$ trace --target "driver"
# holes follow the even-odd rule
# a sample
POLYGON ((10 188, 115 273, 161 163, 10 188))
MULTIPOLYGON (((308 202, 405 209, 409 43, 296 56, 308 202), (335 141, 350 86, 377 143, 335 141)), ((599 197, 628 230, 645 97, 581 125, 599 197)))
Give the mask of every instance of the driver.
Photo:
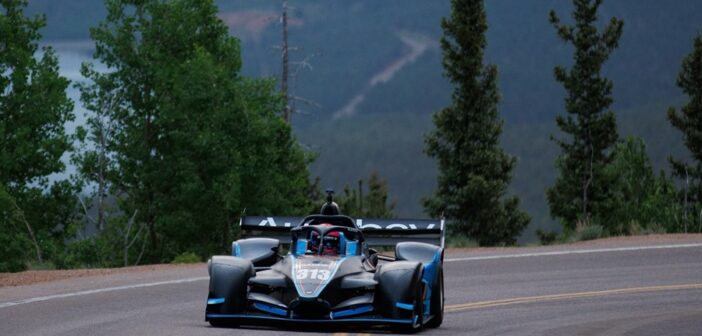
POLYGON ((323 249, 322 251, 322 255, 333 255, 335 256, 340 254, 340 233, 337 231, 328 232, 324 237, 322 241, 322 245, 323 249))
POLYGON ((320 244, 320 235, 319 233, 315 231, 311 231, 310 234, 308 241, 307 253, 316 254, 318 253, 320 244))

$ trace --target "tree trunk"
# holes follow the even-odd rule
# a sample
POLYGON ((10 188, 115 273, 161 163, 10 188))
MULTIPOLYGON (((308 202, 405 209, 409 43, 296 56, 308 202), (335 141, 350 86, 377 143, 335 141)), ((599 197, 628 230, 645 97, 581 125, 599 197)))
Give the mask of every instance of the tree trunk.
POLYGON ((283 9, 282 18, 283 34, 282 57, 282 67, 281 90, 283 94, 285 103, 283 114, 283 118, 286 123, 290 124, 291 115, 288 92, 289 66, 288 51, 288 40, 287 17, 287 0, 283 0, 283 9))

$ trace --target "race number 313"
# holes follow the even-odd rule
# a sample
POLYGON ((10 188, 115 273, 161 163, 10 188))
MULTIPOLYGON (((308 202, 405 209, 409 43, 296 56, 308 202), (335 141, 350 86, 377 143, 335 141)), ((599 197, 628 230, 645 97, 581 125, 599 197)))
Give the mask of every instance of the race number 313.
POLYGON ((296 278, 302 280, 308 279, 325 281, 325 280, 329 279, 330 275, 330 270, 310 269, 298 269, 296 273, 296 278))

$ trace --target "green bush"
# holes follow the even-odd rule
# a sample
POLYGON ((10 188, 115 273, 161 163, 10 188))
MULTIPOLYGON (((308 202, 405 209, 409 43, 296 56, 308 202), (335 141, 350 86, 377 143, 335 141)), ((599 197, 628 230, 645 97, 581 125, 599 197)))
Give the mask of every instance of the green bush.
POLYGON ((103 249, 98 245, 101 243, 99 235, 88 239, 77 240, 68 244, 64 250, 57 254, 53 261, 57 268, 62 269, 87 268, 92 268, 109 267, 115 265, 107 265, 102 262, 103 249))
POLYGON ((29 259, 29 253, 33 252, 31 243, 26 233, 27 232, 22 222, 20 211, 16 208, 14 199, 10 194, 6 192, 4 185, 0 184, 0 272, 17 272, 25 270, 29 259))
POLYGON ((201 260, 200 256, 199 256, 193 252, 185 252, 175 257, 172 261, 173 264, 182 264, 197 263, 201 262, 201 260))
POLYGON ((27 267, 27 261, 28 259, 26 253, 31 250, 31 246, 25 238, 18 234, 0 234, 0 272, 17 272, 25 270, 27 267))
POLYGON ((558 235, 556 232, 552 231, 544 231, 540 229, 536 229, 536 233, 540 241, 541 245, 550 245, 556 242, 557 237, 558 239, 558 235))
POLYGON ((49 261, 40 262, 36 261, 33 261, 28 264, 27 270, 31 271, 50 270, 56 270, 57 268, 55 264, 53 262, 49 261))
POLYGON ((584 241, 597 239, 602 237, 604 229, 602 225, 591 225, 584 227, 579 233, 579 240, 584 241))
POLYGON ((605 225, 607 233, 618 235, 634 235, 664 229, 669 232, 680 231, 680 209, 677 198, 677 192, 672 180, 661 173, 655 174, 646 152, 645 142, 641 138, 630 137, 613 147, 613 161, 607 171, 614 182, 611 187, 612 193, 609 206, 612 210, 604 218, 599 218, 599 222, 605 225))
POLYGON ((477 241, 468 237, 463 234, 454 234, 447 235, 446 240, 446 246, 452 248, 467 248, 478 247, 479 245, 477 241))

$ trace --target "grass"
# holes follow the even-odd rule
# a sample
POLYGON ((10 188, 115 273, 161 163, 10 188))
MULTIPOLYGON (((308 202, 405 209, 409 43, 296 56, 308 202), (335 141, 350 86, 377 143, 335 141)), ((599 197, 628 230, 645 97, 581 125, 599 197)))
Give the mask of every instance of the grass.
POLYGON ((31 271, 50 270, 55 270, 57 269, 54 263, 53 263, 49 261, 45 261, 41 263, 37 261, 33 261, 28 264, 27 270, 31 271))
POLYGON ((446 237, 446 246, 449 248, 470 248, 479 247, 478 242, 464 235, 456 234, 452 234, 446 237))
POLYGON ((200 257, 196 254, 192 252, 185 252, 175 257, 171 263, 176 264, 183 264, 198 263, 202 261, 200 257))

